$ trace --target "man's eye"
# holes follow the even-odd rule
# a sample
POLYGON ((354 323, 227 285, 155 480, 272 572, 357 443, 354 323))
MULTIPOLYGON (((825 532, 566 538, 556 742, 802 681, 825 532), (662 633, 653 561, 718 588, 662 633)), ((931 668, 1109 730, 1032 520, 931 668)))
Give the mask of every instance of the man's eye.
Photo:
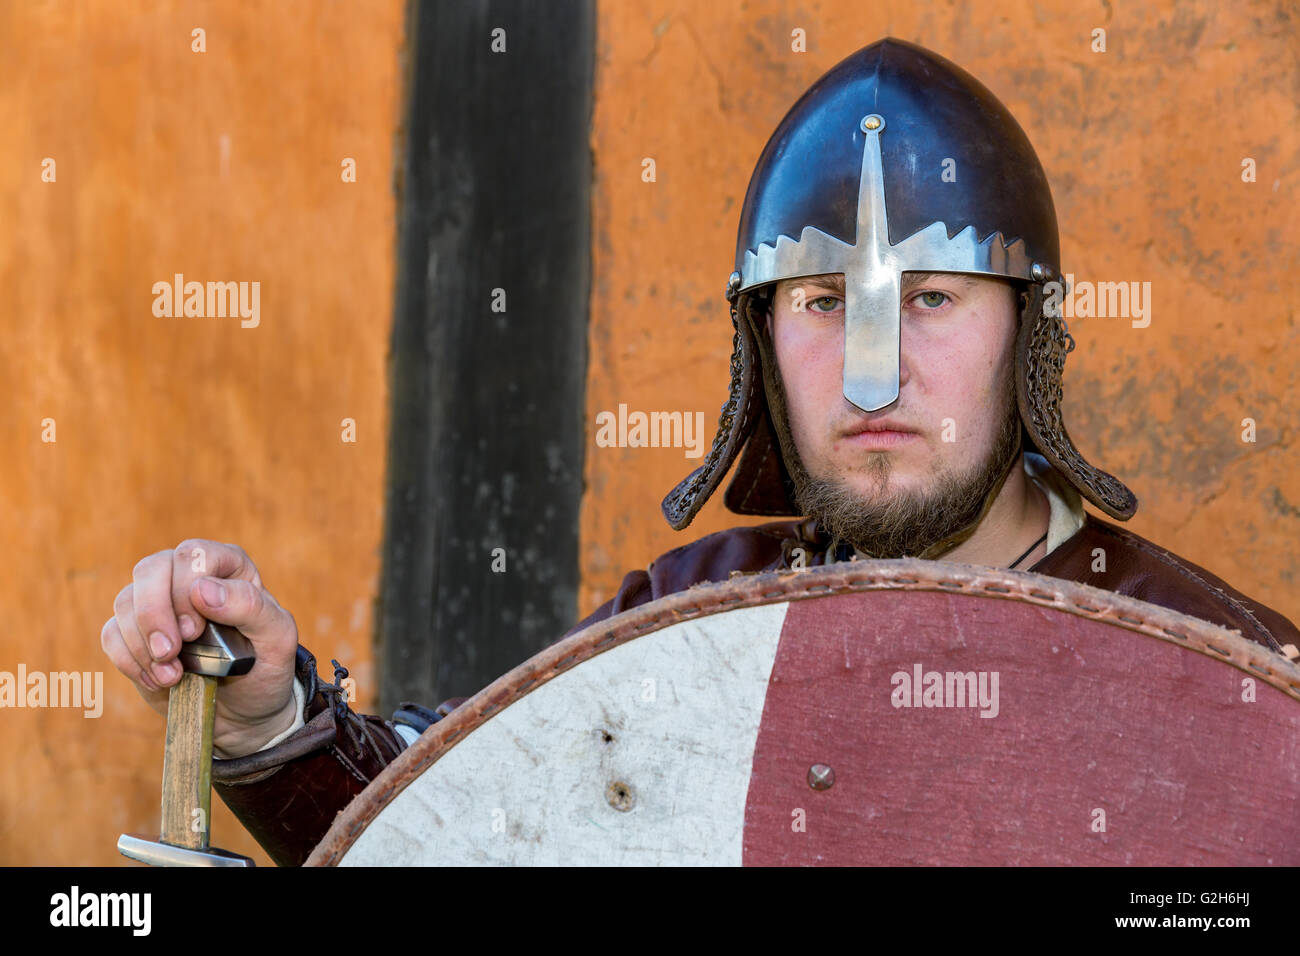
POLYGON ((822 296, 809 300, 808 304, 811 311, 820 312, 832 312, 836 310, 837 304, 842 301, 839 297, 833 296, 822 296))
POLYGON ((935 291, 929 291, 918 294, 912 301, 919 302, 929 310, 933 310, 942 306, 949 298, 946 293, 935 291))

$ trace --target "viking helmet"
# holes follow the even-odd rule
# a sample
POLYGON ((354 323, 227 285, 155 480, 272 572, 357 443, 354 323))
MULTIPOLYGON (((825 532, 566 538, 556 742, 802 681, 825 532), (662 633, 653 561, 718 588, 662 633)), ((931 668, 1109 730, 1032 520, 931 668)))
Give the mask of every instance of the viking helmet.
MULTIPOLYGON (((1014 368, 1022 448, 1043 455, 1084 497, 1110 516, 1127 521, 1138 502, 1126 485, 1081 458, 1061 421, 1063 359, 1075 345, 1057 311, 1046 307, 1044 286, 1062 276, 1055 211, 1046 175, 1025 133, 1003 104, 981 83, 948 60, 919 46, 888 37, 850 55, 818 80, 786 114, 759 157, 741 211, 735 266, 725 288, 734 328, 730 391, 706 462, 665 496, 662 512, 675 530, 686 527, 740 457, 724 500, 730 511, 745 515, 798 516, 790 465, 793 447, 770 367, 775 361, 763 329, 771 291, 780 280, 835 272, 845 276, 843 395, 864 412, 884 408, 899 398, 901 284, 903 272, 956 272, 1017 280, 1024 289, 1014 368)), ((984 504, 984 515, 1001 485, 1000 481, 984 504)))

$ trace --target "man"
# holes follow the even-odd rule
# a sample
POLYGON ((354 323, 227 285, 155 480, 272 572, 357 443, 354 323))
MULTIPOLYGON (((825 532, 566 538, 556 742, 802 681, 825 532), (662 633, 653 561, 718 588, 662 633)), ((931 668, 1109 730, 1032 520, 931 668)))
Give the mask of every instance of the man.
MULTIPOLYGON (((788 113, 761 156, 742 208, 736 267, 726 289, 735 330, 730 389, 712 448, 703 465, 665 497, 663 510, 673 528, 684 529, 735 465, 724 501, 733 512, 792 518, 713 534, 671 551, 626 577, 616 596, 573 630, 692 585, 733 575, 859 559, 914 556, 1022 569, 1106 588, 1233 628, 1276 653, 1300 641, 1295 625, 1198 567, 1082 509, 1083 497, 1111 518, 1131 518, 1137 500, 1121 482, 1082 459, 1060 421, 1062 367, 1073 340, 1049 303, 1060 268, 1055 213, 1044 173, 1022 129, 989 91, 955 65, 919 47, 889 38, 855 53, 820 79, 788 113)), ((175 654, 204 617, 239 627, 257 646, 259 666, 219 692, 213 777, 220 795, 279 864, 300 864, 344 805, 421 732, 459 702, 450 700, 435 711, 405 704, 391 722, 348 709, 337 664, 333 686, 318 680, 313 656, 299 645, 293 619, 267 591, 249 557, 233 545, 192 540, 142 560, 101 635, 105 651, 160 713, 179 674, 175 654), (202 552, 207 568, 195 572, 194 553, 202 552)))

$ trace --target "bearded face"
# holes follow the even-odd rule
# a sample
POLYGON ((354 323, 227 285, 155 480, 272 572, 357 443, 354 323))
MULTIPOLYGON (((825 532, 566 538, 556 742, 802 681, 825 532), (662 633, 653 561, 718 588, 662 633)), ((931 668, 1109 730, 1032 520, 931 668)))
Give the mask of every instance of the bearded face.
POLYGON ((832 535, 875 558, 916 556, 979 519, 985 501, 1019 458, 1021 428, 1012 369, 1018 318, 1016 290, 1009 281, 951 273, 907 274, 903 280, 899 396, 893 404, 867 414, 842 396, 844 325, 843 276, 821 276, 778 283, 766 326, 777 361, 768 389, 774 390, 795 448, 786 453, 799 507, 832 535))

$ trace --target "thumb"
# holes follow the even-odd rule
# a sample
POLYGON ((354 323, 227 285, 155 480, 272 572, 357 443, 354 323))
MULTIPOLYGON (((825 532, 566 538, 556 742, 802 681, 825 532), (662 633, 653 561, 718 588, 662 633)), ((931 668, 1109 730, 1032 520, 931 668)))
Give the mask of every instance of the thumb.
POLYGON ((289 616, 266 590, 244 580, 202 577, 195 580, 190 589, 190 599, 203 618, 235 627, 252 641, 280 636, 290 621, 289 616))

